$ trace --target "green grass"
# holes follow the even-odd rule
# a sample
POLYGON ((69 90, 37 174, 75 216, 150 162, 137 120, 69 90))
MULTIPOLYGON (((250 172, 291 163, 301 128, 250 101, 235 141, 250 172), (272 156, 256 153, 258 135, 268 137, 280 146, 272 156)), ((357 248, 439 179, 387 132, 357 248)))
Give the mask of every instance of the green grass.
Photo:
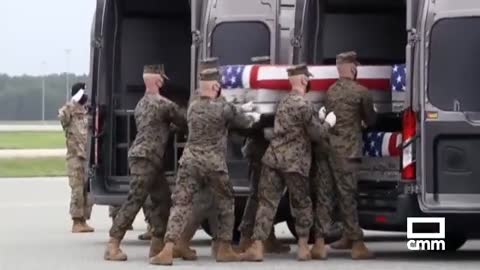
POLYGON ((52 131, 32 132, 23 131, 19 132, 0 132, 0 149, 52 149, 65 148, 65 142, 64 133, 60 131, 52 131))
POLYGON ((0 177, 42 177, 65 176, 66 174, 66 163, 65 158, 19 158, 15 159, 0 159, 0 177))

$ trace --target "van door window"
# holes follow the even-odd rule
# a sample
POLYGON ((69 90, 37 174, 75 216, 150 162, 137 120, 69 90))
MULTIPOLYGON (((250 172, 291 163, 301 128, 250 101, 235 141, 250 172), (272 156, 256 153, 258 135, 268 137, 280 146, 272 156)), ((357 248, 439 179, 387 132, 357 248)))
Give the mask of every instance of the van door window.
POLYGON ((251 57, 270 55, 270 30, 263 22, 225 22, 217 25, 214 29, 212 35, 212 46, 211 53, 213 57, 218 57, 221 65, 243 65, 251 63, 251 57))
POLYGON ((431 33, 428 72, 428 88, 427 92, 430 103, 441 110, 450 111, 458 110, 468 112, 476 112, 480 111, 480 104, 479 100, 480 94, 480 65, 478 59, 478 54, 480 51, 480 17, 468 17, 463 18, 443 19, 434 24, 431 33))

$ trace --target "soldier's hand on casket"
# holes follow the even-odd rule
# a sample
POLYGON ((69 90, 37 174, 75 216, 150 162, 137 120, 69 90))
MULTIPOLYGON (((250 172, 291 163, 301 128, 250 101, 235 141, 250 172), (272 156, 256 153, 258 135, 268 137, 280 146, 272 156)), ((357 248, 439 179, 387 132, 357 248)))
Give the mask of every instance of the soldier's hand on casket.
POLYGON ((326 117, 325 120, 326 124, 327 122, 332 129, 335 126, 336 122, 336 116, 334 112, 330 112, 326 117))
POLYGON ((255 106, 253 102, 251 101, 249 102, 244 104, 240 106, 242 111, 245 112, 253 112, 255 108, 255 106))
POLYGON ((326 109, 324 106, 319 110, 319 114, 318 115, 320 120, 323 121, 325 120, 326 114, 326 109))
POLYGON ((265 139, 269 141, 271 141, 271 138, 272 140, 274 134, 273 132, 273 128, 265 128, 263 129, 264 137, 265 139))
POLYGON ((244 114, 253 119, 254 123, 259 122, 261 118, 261 114, 256 112, 249 112, 244 114))

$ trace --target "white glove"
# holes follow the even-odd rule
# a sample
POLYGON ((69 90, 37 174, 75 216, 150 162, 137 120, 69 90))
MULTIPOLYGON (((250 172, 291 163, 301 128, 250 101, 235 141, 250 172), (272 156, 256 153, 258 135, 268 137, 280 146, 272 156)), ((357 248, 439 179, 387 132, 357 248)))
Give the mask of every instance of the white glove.
POLYGON ((263 130, 264 134, 264 138, 269 141, 271 141, 271 138, 272 140, 274 134, 273 132, 273 128, 264 128, 263 130))
POLYGON ((252 118, 255 123, 259 121, 260 121, 261 115, 260 113, 254 112, 249 112, 244 114, 252 118))
POLYGON ((242 105, 241 106, 241 110, 244 112, 252 112, 254 110, 255 106, 253 102, 251 101, 242 105))
POLYGON ((326 114, 326 109, 324 106, 319 110, 319 114, 318 115, 320 120, 323 121, 325 120, 326 114))
POLYGON ((335 125, 336 123, 336 114, 335 116, 334 112, 330 112, 326 117, 325 120, 326 124, 327 122, 332 129, 335 125))

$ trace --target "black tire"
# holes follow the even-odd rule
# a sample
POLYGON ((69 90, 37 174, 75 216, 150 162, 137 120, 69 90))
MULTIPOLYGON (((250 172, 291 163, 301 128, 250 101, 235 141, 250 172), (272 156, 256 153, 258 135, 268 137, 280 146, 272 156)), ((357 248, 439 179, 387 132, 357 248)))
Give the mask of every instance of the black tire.
POLYGON ((468 239, 466 235, 464 233, 460 232, 448 232, 446 233, 445 246, 445 251, 449 252, 453 252, 458 250, 459 249, 465 244, 468 239))

